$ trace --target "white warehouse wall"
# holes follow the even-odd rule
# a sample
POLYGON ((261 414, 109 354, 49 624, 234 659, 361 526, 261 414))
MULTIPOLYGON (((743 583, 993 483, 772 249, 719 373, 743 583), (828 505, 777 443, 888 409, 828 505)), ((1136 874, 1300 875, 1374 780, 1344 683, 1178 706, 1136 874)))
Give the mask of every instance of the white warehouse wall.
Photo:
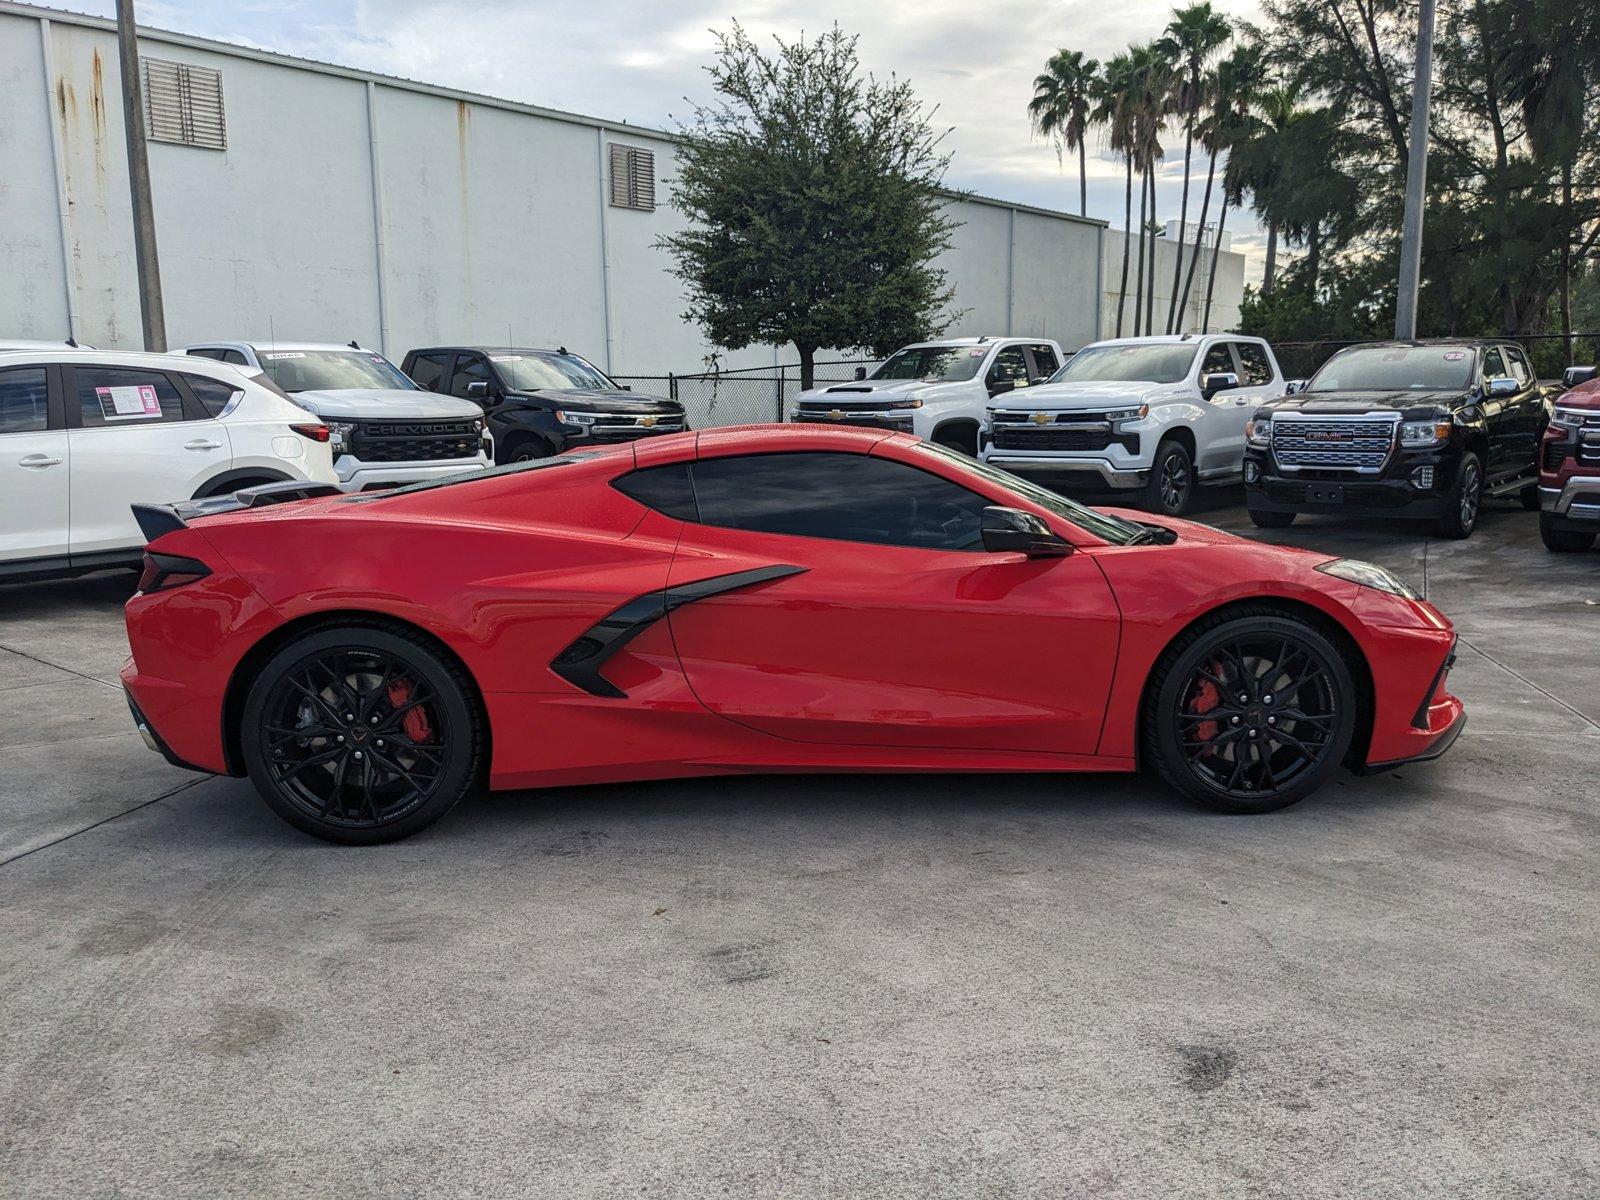
MULTIPOLYGON (((682 317, 684 297, 655 241, 682 225, 667 203, 674 145, 666 134, 169 33, 144 31, 141 54, 220 69, 229 142, 224 152, 153 142, 149 148, 169 343, 226 337, 358 340, 398 356, 416 345, 459 341, 565 344, 620 374, 692 373, 713 349, 682 317), (647 214, 606 205, 606 145, 613 141, 655 150, 658 208, 647 214)), ((0 0, 0 283, 0 337, 77 338, 106 347, 136 348, 140 340, 114 23, 0 0)), ((1043 334, 1075 349, 1103 330, 1114 235, 1099 222, 973 196, 950 201, 959 227, 941 261, 955 289, 953 334, 1043 334)), ((793 361, 793 348, 761 346, 721 355, 724 369, 793 361)), ((1216 311, 1237 314, 1238 289, 1216 311)))

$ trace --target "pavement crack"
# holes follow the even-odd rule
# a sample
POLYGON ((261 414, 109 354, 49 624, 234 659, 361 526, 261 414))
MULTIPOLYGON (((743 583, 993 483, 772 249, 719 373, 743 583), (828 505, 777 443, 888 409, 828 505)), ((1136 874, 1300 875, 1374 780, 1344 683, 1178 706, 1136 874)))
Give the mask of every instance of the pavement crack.
POLYGON ((4 651, 43 665, 66 672, 80 679, 119 691, 123 690, 120 684, 113 684, 105 680, 53 661, 0 642, 0 651, 4 651))
POLYGON ((160 802, 205 782, 205 777, 188 781, 127 809, 106 817, 38 846, 20 852, 0 861, 0 868, 60 844, 75 837, 160 802))
POLYGON ((1458 641, 1494 665, 1543 695, 1593 728, 1600 729, 1600 721, 1597 721, 1526 676, 1502 662, 1489 653, 1458 634, 1458 641))

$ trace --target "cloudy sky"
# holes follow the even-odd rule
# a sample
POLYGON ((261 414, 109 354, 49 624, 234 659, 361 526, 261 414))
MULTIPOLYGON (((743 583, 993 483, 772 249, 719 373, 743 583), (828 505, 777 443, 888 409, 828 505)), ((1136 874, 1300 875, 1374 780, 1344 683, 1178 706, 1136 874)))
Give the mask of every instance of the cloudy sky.
MULTIPOLYGON (((710 29, 726 29, 735 18, 755 35, 816 33, 835 21, 860 36, 859 53, 868 70, 909 79, 926 102, 938 105, 935 125, 951 128, 951 185, 998 197, 1075 212, 1078 188, 1071 162, 1062 170, 1051 147, 1031 138, 1025 111, 1033 79, 1050 53, 1063 45, 1102 60, 1133 42, 1156 37, 1170 17, 1171 0, 871 0, 847 6, 817 0, 258 0, 138 0, 139 19, 145 24, 551 107, 666 129, 708 90, 704 69, 714 45, 710 29)), ((1123 169, 1102 147, 1090 145, 1089 214, 1122 225, 1123 169)), ((1160 217, 1176 218, 1181 188, 1181 138, 1160 177, 1160 217)), ((1251 256, 1249 278, 1259 278, 1261 237, 1247 215, 1229 213, 1234 248, 1251 256)), ((1217 9, 1252 20, 1259 13, 1255 0, 1212 0, 1217 9)), ((115 0, 80 0, 71 6, 112 16, 115 0)))

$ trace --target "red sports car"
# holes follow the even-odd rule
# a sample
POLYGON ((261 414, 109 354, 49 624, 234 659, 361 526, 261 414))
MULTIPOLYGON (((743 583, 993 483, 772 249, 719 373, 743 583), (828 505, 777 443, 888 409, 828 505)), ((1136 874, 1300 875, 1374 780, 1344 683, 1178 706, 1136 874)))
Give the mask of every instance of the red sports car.
POLYGON ((133 655, 122 672, 135 720, 153 747, 183 767, 250 777, 273 809, 297 828, 340 843, 388 842, 425 828, 473 790, 735 773, 829 771, 1132 771, 1143 764, 1204 805, 1230 812, 1265 812, 1304 798, 1344 764, 1366 772, 1441 755, 1462 728, 1463 705, 1445 689, 1454 643, 1451 623, 1392 574, 1373 565, 1261 544, 1192 523, 1089 509, 940 446, 884 431, 789 425, 688 433, 358 496, 284 483, 213 500, 137 509, 150 544, 140 591, 126 606, 133 655))

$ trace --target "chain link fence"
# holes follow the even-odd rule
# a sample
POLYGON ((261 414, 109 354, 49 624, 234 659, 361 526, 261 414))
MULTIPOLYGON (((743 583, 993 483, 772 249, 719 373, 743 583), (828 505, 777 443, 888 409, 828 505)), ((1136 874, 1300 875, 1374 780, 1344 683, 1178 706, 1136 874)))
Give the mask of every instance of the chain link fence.
MULTIPOLYGON (((799 364, 780 364, 776 366, 733 370, 714 370, 697 374, 619 375, 614 377, 639 393, 675 399, 683 404, 690 427, 699 428, 785 421, 800 387, 799 364)), ((858 371, 869 374, 881 361, 863 359, 814 363, 814 387, 856 379, 858 371)))
MULTIPOLYGON (((1363 344, 1361 340, 1322 340, 1324 341, 1274 342, 1272 348, 1286 379, 1308 378, 1335 353, 1349 346, 1363 344)), ((1539 379, 1559 380, 1565 367, 1570 364, 1563 334, 1526 334, 1506 339, 1520 344, 1527 350, 1539 379)), ((1571 335, 1573 344, 1570 359, 1572 364, 1585 365, 1600 362, 1600 333, 1586 332, 1571 335)), ((1483 335, 1493 339, 1500 335, 1483 335)))

